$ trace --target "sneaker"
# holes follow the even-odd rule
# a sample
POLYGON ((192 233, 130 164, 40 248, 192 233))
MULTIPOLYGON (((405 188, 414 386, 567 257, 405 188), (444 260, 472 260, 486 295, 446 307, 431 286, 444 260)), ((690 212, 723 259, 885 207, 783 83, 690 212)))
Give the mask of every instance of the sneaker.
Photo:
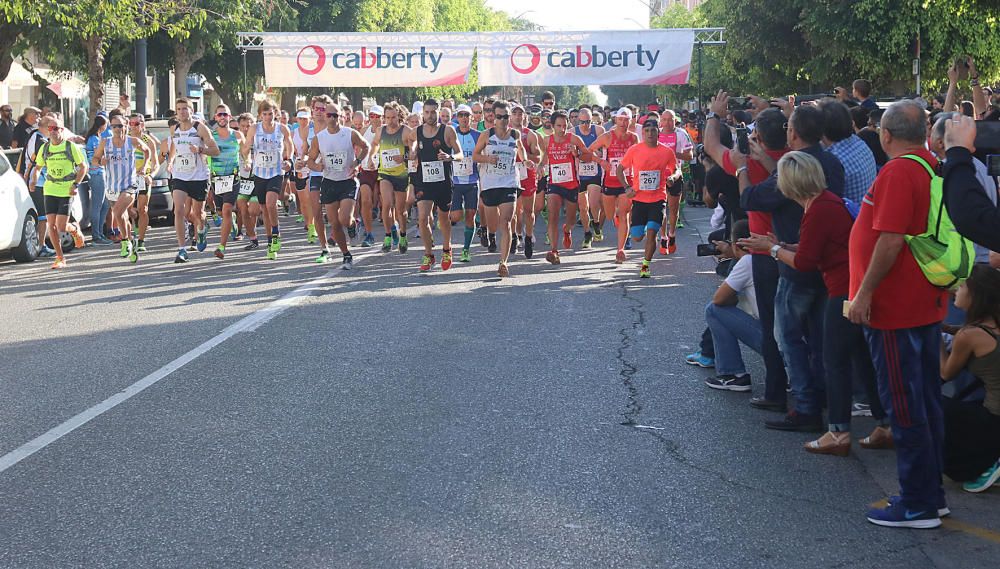
POLYGON ((99 235, 92 238, 92 243, 99 245, 108 245, 114 242, 102 236, 99 235))
POLYGON ((203 228, 198 233, 197 239, 197 243, 196 247, 199 252, 203 252, 207 246, 207 227, 203 226, 203 228))
POLYGON ((523 235, 518 234, 513 236, 513 240, 516 244, 516 247, 518 251, 523 250, 524 239, 523 235))
POLYGON ((561 262, 558 251, 549 251, 546 255, 546 261, 554 265, 558 265, 561 262))
POLYGON ((256 239, 252 239, 245 247, 244 245, 244 250, 249 251, 255 250, 259 248, 259 241, 256 239))
MULTIPOLYGON (((235 241, 240 241, 242 240, 244 236, 242 232, 235 229, 231 232, 232 236, 232 240, 235 241)), ((236 226, 234 223, 233 227, 235 228, 236 226)))
POLYGON ((277 251, 270 249, 269 249, 267 253, 266 258, 269 260, 276 260, 277 258, 277 251))
POLYGON ((593 237, 593 233, 589 232, 585 232, 583 240, 581 247, 583 249, 589 249, 592 247, 593 237))
POLYGON ((314 244, 318 239, 318 233, 316 229, 315 224, 309 224, 307 231, 307 242, 310 244, 314 244))
POLYGON ((650 278, 651 274, 650 261, 643 260, 639 274, 640 278, 650 278))
POLYGON ((357 224, 356 222, 352 222, 352 224, 348 227, 347 231, 348 235, 351 240, 355 239, 357 235, 357 224))
POLYGON ((382 252, 385 253, 390 252, 393 245, 393 241, 390 236, 386 236, 383 241, 382 252))
POLYGON ((130 253, 130 246, 131 244, 129 240, 123 239, 120 244, 120 258, 126 258, 130 253))
POLYGON ((488 235, 488 253, 497 253, 497 241, 495 235, 488 235))
POLYGON ((399 248, 398 246, 399 253, 403 254, 407 252, 408 248, 408 240, 406 236, 401 236, 399 239, 399 248))
POLYGON ((56 269, 54 270, 63 269, 66 267, 66 263, 64 259, 60 258, 57 258, 53 263, 50 268, 51 269, 56 269))
POLYGON ((792 410, 779 420, 765 421, 765 427, 769 429, 777 430, 803 432, 821 432, 825 430, 825 426, 822 422, 820 415, 804 415, 792 410))
POLYGON ((524 255, 526 259, 531 259, 533 256, 533 237, 525 237, 524 242, 524 255))
POLYGON ((668 239, 662 237, 659 241, 659 253, 662 255, 667 255, 668 249, 668 239))
POLYGON ((489 245, 488 233, 486 227, 481 224, 477 229, 477 234, 480 240, 481 247, 488 247, 489 245))
POLYGON ((397 247, 400 242, 400 238, 397 226, 393 225, 391 232, 392 247, 397 247))
POLYGON ((223 260, 225 255, 224 253, 224 249, 220 246, 215 250, 214 255, 217 259, 223 260))
POLYGON ((281 240, 280 236, 276 235, 272 237, 271 242, 274 253, 280 252, 281 247, 281 240))
POLYGON ((667 254, 671 255, 675 253, 677 249, 676 242, 676 236, 670 236, 667 241, 668 242, 667 249, 667 254))
POLYGON ((470 250, 463 248, 460 256, 459 261, 465 263, 471 262, 471 257, 470 250))
POLYGON ((441 268, 444 272, 451 268, 453 259, 451 250, 447 250, 443 252, 441 263, 441 268))
POLYGON ((137 242, 137 246, 136 248, 138 252, 143 253, 147 252, 143 239, 139 239, 137 242))
POLYGON ((305 220, 303 215, 302 214, 298 214, 300 215, 297 215, 296 220, 297 223, 304 223, 305 220))
POLYGON ((683 218, 678 217, 676 224, 676 228, 680 229, 685 227, 684 223, 682 219, 683 218))
POLYGON ((770 411, 779 412, 783 413, 787 411, 787 403, 783 401, 777 401, 769 400, 763 397, 752 397, 749 401, 749 405, 755 408, 770 411))
POLYGON ((551 245, 551 242, 547 232, 546 230, 545 237, 545 245, 551 245))
POLYGON ((616 252, 615 263, 618 264, 622 264, 627 260, 627 256, 624 250, 619 250, 616 252))
POLYGON ((375 241, 374 237, 371 233, 367 233, 361 244, 362 247, 369 247, 373 246, 375 241))
POLYGON ((851 413, 852 417, 871 417, 872 415, 869 404, 863 403, 854 403, 852 406, 852 411, 851 413))
POLYGON ((187 250, 180 248, 174 260, 174 263, 186 263, 188 260, 187 250))
POLYGON ((137 249, 134 243, 130 241, 129 246, 129 251, 128 260, 133 264, 138 261, 138 254, 137 249))
POLYGON ((55 250, 47 246, 43 246, 39 252, 38 257, 43 258, 50 258, 56 256, 55 250))
POLYGON ((353 270, 353 256, 350 254, 343 255, 341 270, 353 270))
POLYGON ((973 481, 963 483, 963 490, 972 493, 979 493, 988 489, 1000 479, 1000 459, 994 465, 985 471, 980 477, 973 481))
POLYGON ((911 510, 905 507, 899 500, 882 508, 874 508, 869 510, 866 517, 869 522, 880 526, 921 529, 931 529, 940 527, 942 521, 935 510, 911 510))
POLYGON ((632 250, 633 246, 632 241, 630 237, 627 237, 625 242, 624 249, 627 250, 632 250))
POLYGON ((314 262, 318 264, 324 264, 330 261, 330 254, 328 250, 323 250, 315 260, 314 262))
POLYGON ((704 356, 700 351, 685 355, 685 362, 691 365, 695 365, 704 368, 715 368, 715 361, 713 357, 704 356))
POLYGON ((216 228, 221 227, 222 220, 221 216, 217 213, 213 213, 213 223, 216 228))
POLYGON ((705 383, 708 387, 719 390, 735 391, 740 392, 747 392, 751 391, 751 379, 748 373, 738 376, 729 374, 726 374, 706 379, 705 383))
POLYGON ((428 272, 434 264, 435 260, 433 255, 426 255, 426 254, 422 256, 421 264, 419 268, 421 272, 428 272))
POLYGON ((78 229, 70 232, 76 249, 81 249, 85 247, 86 243, 85 238, 82 232, 78 229))
MULTIPOLYGON (((940 518, 950 516, 951 512, 950 508, 947 506, 942 497, 942 501, 938 504, 937 513, 940 518)), ((895 495, 887 498, 887 503, 891 506, 897 504, 901 499, 900 495, 895 495)))
POLYGON ((511 242, 509 251, 510 255, 515 255, 517 251, 518 247, 518 236, 514 233, 511 237, 511 242))
POLYGON ((500 278, 504 278, 509 277, 509 269, 507 265, 505 264, 500 264, 498 268, 498 275, 500 278))

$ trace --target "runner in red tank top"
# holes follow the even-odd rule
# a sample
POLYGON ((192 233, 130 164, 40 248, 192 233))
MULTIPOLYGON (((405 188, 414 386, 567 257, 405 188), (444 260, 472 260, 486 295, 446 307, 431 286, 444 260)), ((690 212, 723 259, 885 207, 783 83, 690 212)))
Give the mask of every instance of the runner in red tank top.
POLYGON ((557 233, 559 226, 559 214, 564 202, 566 206, 566 223, 563 227, 563 246, 568 249, 572 248, 571 230, 576 221, 578 207, 579 181, 576 164, 578 157, 587 162, 593 157, 580 137, 567 131, 569 122, 566 112, 559 111, 551 115, 554 131, 552 136, 548 138, 543 161, 548 172, 547 202, 548 210, 548 235, 552 249, 546 256, 546 260, 553 264, 559 264, 557 233))
MULTIPOLYGON (((541 150, 536 133, 525 126, 525 113, 523 107, 516 105, 512 110, 512 117, 511 128, 520 130, 522 134, 522 143, 525 149, 526 159, 524 166, 526 176, 521 181, 522 191, 518 197, 514 223, 515 233, 519 235, 518 240, 523 244, 525 257, 530 260, 533 255, 533 243, 535 219, 535 198, 537 190, 537 166, 541 158, 541 150)), ((522 168, 519 162, 518 168, 522 168)))
POLYGON ((604 148, 605 158, 598 161, 604 170, 604 177, 602 191, 602 209, 604 218, 613 217, 616 229, 617 246, 616 263, 623 263, 626 259, 625 244, 628 237, 629 217, 631 206, 630 199, 625 196, 625 190, 617 176, 618 166, 628 149, 639 142, 638 137, 630 130, 631 110, 622 107, 615 115, 615 128, 601 135, 591 146, 590 150, 595 153, 604 148))

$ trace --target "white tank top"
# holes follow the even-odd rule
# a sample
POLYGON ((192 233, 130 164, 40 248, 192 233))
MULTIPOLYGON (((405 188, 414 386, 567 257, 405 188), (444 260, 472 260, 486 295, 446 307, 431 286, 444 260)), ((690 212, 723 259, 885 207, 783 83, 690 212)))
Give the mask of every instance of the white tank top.
POLYGON ((197 127, 199 123, 195 122, 188 130, 181 130, 179 124, 175 129, 170 144, 176 148, 172 171, 172 177, 177 180, 186 181, 207 181, 209 177, 209 169, 203 153, 205 146, 203 141, 199 135, 197 127), (191 148, 199 148, 199 154, 192 153, 191 148))
MULTIPOLYGON (((362 163, 362 168, 367 171, 377 171, 379 166, 379 155, 375 152, 371 152, 369 157, 362 163)), ((372 146, 376 133, 370 125, 361 136, 368 142, 370 148, 372 146)))
POLYGON ((270 179, 282 174, 282 163, 283 141, 279 123, 274 123, 272 133, 265 132, 263 124, 257 124, 253 144, 253 175, 262 179, 270 179))
MULTIPOLYGON (((307 158, 309 149, 314 135, 313 125, 311 123, 305 131, 300 127, 292 132, 292 139, 295 158, 304 160, 307 158), (307 132, 306 140, 302 139, 302 132, 307 132)), ((304 167, 296 173, 298 178, 304 178, 313 175, 321 175, 321 173, 312 172, 308 167, 304 167)))
POLYGON ((483 134, 489 137, 484 151, 484 155, 496 155, 501 157, 496 165, 484 163, 480 165, 480 174, 481 186, 483 190, 499 188, 520 188, 519 178, 515 164, 517 143, 512 130, 508 130, 507 137, 502 139, 497 136, 493 128, 483 134))
POLYGON ((335 133, 331 133, 325 129, 316 134, 319 150, 319 157, 323 166, 322 176, 326 179, 337 181, 343 181, 351 178, 350 173, 354 165, 356 158, 352 137, 354 130, 346 127, 342 127, 335 133))

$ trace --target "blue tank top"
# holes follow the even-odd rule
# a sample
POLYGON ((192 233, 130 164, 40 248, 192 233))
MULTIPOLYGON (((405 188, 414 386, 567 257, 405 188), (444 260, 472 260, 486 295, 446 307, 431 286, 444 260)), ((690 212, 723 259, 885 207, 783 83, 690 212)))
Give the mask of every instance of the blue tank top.
POLYGON ((479 165, 472 161, 472 156, 479 137, 481 135, 480 131, 473 129, 466 133, 462 133, 456 126, 457 140, 462 150, 465 163, 471 165, 471 174, 467 176, 458 175, 459 172, 470 172, 470 166, 464 165, 460 165, 457 161, 453 165, 453 183, 466 185, 479 183, 479 165))
MULTIPOLYGON (((585 136, 581 131, 579 126, 575 127, 575 134, 580 137, 588 148, 597 140, 598 136, 593 125, 591 125, 590 134, 585 136)), ((600 167, 594 162, 594 166, 588 166, 583 168, 592 168, 596 167, 596 173, 591 175, 584 175, 578 164, 578 170, 580 173, 580 181, 592 181, 601 179, 602 171, 600 167)))

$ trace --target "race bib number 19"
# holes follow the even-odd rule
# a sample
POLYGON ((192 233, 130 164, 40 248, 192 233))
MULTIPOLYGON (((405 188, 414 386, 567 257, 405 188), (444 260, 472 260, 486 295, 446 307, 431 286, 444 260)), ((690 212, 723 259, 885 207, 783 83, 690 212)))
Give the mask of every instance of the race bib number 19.
POLYGON ((177 154, 174 161, 173 170, 175 173, 184 174, 194 174, 196 167, 194 154, 177 154))

